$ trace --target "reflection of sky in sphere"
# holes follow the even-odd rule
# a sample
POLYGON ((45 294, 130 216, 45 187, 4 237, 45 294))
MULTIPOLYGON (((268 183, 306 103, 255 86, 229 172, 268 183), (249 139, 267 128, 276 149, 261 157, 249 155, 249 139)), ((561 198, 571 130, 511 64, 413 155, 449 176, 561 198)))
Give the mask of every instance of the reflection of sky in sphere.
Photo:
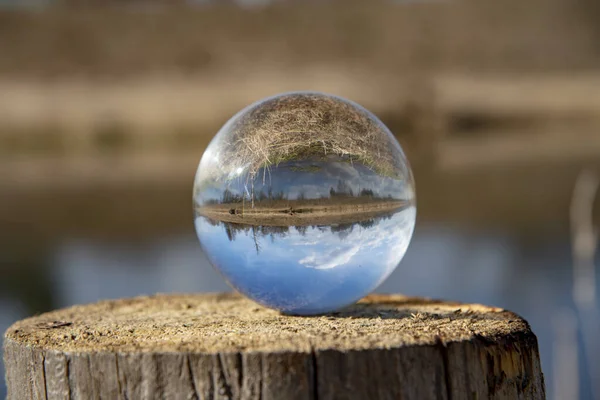
MULTIPOLYGON (((356 195, 363 189, 370 189, 380 197, 390 196, 396 199, 408 199, 412 197, 412 193, 403 180, 379 175, 374 171, 357 162, 339 161, 340 157, 332 156, 325 160, 304 160, 284 163, 265 169, 259 170, 254 182, 254 190, 256 194, 261 192, 268 193, 270 189, 275 193, 281 192, 290 200, 297 199, 302 193, 308 200, 323 197, 329 197, 331 188, 336 189, 341 181, 356 195)), ((208 200, 216 200, 220 199, 225 189, 229 189, 233 194, 242 195, 245 190, 248 196, 250 189, 250 185, 245 174, 240 174, 240 176, 226 182, 214 182, 202 190, 196 200, 201 204, 208 200)))
POLYGON ((308 227, 302 231, 292 227, 277 235, 260 234, 259 227, 249 227, 236 235, 234 240, 229 240, 224 224, 212 225, 202 217, 196 217, 196 227, 200 240, 213 264, 219 269, 233 287, 262 304, 291 313, 308 314, 327 312, 355 302, 376 288, 394 269, 405 254, 414 227, 415 207, 409 207, 387 218, 378 218, 374 224, 355 224, 338 231, 335 225, 326 227, 308 227))

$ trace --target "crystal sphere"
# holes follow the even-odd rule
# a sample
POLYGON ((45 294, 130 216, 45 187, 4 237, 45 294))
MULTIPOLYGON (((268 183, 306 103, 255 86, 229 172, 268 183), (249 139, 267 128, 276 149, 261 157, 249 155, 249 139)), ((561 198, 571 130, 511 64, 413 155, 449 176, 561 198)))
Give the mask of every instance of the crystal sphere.
POLYGON ((262 305, 290 314, 305 315, 326 313, 354 303, 380 285, 397 266, 405 254, 414 228, 416 212, 414 183, 408 162, 398 142, 380 120, 358 104, 332 95, 309 92, 279 94, 252 104, 231 118, 215 136, 202 156, 195 179, 193 195, 196 232, 208 259, 233 288, 262 305))

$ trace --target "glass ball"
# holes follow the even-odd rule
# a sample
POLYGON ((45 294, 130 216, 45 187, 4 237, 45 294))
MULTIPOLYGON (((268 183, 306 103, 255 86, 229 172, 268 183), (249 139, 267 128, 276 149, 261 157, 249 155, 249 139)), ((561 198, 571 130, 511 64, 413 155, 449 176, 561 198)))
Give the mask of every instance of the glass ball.
POLYGON ((370 112, 353 102, 331 95, 309 92, 279 94, 252 104, 231 118, 216 135, 202 156, 195 179, 193 194, 196 232, 209 260, 233 288, 260 304, 289 314, 306 315, 326 313, 354 303, 380 285, 397 266, 405 254, 414 228, 416 212, 414 182, 408 162, 399 144, 384 124, 370 112))

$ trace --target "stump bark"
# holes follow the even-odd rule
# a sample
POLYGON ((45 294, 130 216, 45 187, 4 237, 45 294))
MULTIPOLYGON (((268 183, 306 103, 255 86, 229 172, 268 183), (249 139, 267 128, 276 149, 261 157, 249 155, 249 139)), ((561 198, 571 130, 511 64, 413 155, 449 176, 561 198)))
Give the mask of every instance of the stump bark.
POLYGON ((444 302, 393 295, 373 295, 342 311, 315 317, 290 317, 261 307, 235 294, 212 294, 208 295, 161 295, 103 302, 55 311, 17 322, 6 331, 4 355, 9 399, 320 399, 544 399, 544 386, 536 338, 526 321, 509 311, 479 305, 444 302))

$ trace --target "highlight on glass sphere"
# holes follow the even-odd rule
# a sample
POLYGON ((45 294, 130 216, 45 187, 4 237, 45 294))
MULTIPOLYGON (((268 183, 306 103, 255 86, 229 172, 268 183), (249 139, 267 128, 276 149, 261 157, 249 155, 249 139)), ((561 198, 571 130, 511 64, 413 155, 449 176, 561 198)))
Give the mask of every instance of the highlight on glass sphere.
POLYGON ((384 124, 372 114, 357 104, 336 96, 311 92, 296 92, 274 96, 248 106, 229 120, 212 140, 202 157, 195 179, 193 196, 196 232, 208 259, 233 288, 260 304, 288 314, 307 315, 327 313, 352 304, 372 291, 384 281, 398 265, 406 252, 414 227, 416 214, 414 184, 409 164, 399 144, 384 124))

